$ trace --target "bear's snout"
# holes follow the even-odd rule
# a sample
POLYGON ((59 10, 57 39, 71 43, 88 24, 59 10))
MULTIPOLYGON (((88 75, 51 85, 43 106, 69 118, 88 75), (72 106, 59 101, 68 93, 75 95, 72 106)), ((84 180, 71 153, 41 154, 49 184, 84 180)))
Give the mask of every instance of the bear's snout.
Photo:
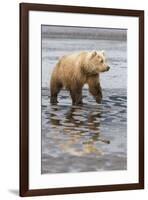
POLYGON ((108 65, 107 67, 107 71, 109 71, 110 67, 108 65))

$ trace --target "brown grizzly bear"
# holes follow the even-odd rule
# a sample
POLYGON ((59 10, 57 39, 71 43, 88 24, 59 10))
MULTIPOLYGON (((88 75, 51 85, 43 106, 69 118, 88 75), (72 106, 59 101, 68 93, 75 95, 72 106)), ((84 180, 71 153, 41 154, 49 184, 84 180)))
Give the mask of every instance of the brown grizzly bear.
POLYGON ((57 96, 61 89, 64 87, 69 91, 72 99, 72 103, 76 105, 81 104, 82 104, 82 90, 83 86, 87 83, 88 84, 90 93, 93 95, 97 103, 101 103, 102 97, 102 90, 100 85, 99 74, 100 72, 104 72, 109 70, 110 67, 107 65, 105 56, 103 51, 93 51, 89 52, 85 52, 75 53, 68 55, 62 57, 57 64, 54 69, 52 73, 50 85, 50 89, 51 95, 50 102, 53 103, 57 103, 57 96))

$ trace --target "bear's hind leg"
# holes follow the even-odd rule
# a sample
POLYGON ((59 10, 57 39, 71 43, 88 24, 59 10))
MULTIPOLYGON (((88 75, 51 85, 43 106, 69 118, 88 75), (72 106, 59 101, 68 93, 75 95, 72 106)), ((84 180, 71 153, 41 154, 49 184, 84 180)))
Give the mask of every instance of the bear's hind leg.
POLYGON ((50 102, 51 104, 55 104, 58 103, 57 98, 58 94, 60 91, 62 87, 62 84, 58 82, 53 84, 51 82, 50 91, 50 96, 51 94, 50 98, 50 102))

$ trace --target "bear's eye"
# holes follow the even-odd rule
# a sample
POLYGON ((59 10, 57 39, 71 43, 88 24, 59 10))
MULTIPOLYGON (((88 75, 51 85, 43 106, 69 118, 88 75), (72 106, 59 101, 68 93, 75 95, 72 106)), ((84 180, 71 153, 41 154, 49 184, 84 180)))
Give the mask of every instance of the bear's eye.
POLYGON ((103 63, 103 59, 102 58, 100 62, 103 63))

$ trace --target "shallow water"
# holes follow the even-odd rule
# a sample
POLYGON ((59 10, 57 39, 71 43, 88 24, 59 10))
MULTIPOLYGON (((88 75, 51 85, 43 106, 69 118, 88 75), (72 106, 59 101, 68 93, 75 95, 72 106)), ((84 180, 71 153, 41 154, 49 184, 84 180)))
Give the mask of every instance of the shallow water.
POLYGON ((102 104, 96 104, 93 98, 89 94, 87 89, 83 89, 84 106, 72 106, 68 91, 62 90, 59 96, 59 105, 49 105, 49 92, 47 88, 43 88, 42 93, 42 173, 71 172, 91 171, 110 170, 122 170, 126 169, 126 104, 126 92, 124 89, 118 90, 116 89, 103 91, 104 96, 102 104))
POLYGON ((117 170, 125 170, 127 167, 127 93, 126 95, 127 80, 126 37, 126 30, 107 30, 105 31, 100 29, 97 33, 89 30, 89 33, 85 39, 84 34, 87 29, 82 31, 77 29, 77 35, 72 28, 68 30, 56 27, 51 29, 44 25, 42 28, 42 103, 42 132, 41 173, 83 172, 90 171, 117 170), (103 100, 102 104, 97 104, 93 98, 89 93, 87 87, 83 87, 83 100, 84 104, 81 106, 72 106, 71 99, 68 92, 64 90, 61 91, 58 97, 59 103, 56 105, 50 105, 49 100, 50 102, 49 82, 52 71, 59 58, 63 55, 78 51, 83 51, 100 50, 98 49, 105 50, 106 54, 107 54, 108 62, 111 67, 110 71, 101 74, 101 85, 103 89, 103 100), (63 32, 59 33, 61 29, 63 32))

